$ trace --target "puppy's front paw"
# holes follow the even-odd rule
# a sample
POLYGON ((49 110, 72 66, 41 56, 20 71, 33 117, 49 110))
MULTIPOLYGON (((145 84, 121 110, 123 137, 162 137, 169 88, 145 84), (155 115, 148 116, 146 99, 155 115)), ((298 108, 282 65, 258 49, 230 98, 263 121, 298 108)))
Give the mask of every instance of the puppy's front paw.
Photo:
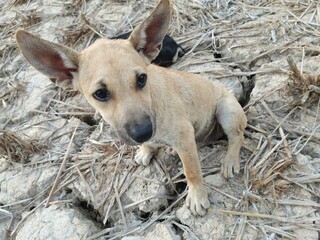
POLYGON ((238 174, 240 170, 240 161, 239 159, 229 158, 225 158, 222 162, 221 168, 221 172, 224 177, 226 178, 230 178, 234 177, 234 175, 238 174))
POLYGON ((198 215, 202 216, 206 214, 206 208, 207 210, 210 206, 210 203, 208 199, 208 195, 204 187, 196 188, 191 188, 190 186, 188 193, 188 195, 186 199, 186 203, 190 210, 194 215, 198 215))
POLYGON ((142 145, 138 150, 135 156, 135 161, 140 165, 142 165, 147 166, 150 162, 151 159, 153 155, 153 153, 152 149, 146 146, 142 145))

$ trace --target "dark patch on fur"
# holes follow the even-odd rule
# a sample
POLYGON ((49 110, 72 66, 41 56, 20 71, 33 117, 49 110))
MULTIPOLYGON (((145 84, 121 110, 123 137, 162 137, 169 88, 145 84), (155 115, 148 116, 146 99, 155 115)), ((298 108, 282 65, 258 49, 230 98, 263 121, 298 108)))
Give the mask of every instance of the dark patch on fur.
POLYGON ((216 141, 220 139, 224 136, 224 132, 222 127, 218 122, 215 117, 214 117, 210 123, 200 132, 199 133, 197 128, 196 130, 196 123, 194 127, 195 129, 197 146, 200 147, 205 146, 211 144, 216 141))
MULTIPOLYGON (((176 54, 178 51, 178 58, 181 58, 185 53, 185 51, 179 44, 178 45, 174 39, 167 35, 166 34, 162 42, 162 47, 158 55, 152 62, 153 63, 160 66, 168 67, 172 65, 174 63, 173 58, 176 54)), ((111 38, 112 39, 128 39, 131 33, 132 32, 126 32, 128 33, 121 34, 111 38)))

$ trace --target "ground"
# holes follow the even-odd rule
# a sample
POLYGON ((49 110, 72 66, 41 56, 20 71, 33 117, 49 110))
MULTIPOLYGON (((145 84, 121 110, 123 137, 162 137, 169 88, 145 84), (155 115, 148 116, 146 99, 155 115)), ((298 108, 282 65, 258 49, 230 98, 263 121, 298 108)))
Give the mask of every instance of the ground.
POLYGON ((126 146, 115 137, 112 130, 89 105, 81 94, 55 85, 46 77, 34 70, 25 60, 17 49, 14 33, 19 27, 48 40, 65 44, 79 51, 100 37, 111 37, 133 29, 153 8, 158 1, 115 1, 111 0, 101 1, 70 0, 66 1, 15 0, 11 1, 1 1, 0 34, 0 95, 1 101, 0 112, 0 236, 9 239, 214 239, 320 239, 320 97, 320 3, 312 1, 237 1, 173 0, 173 15, 169 33, 187 52, 172 68, 201 74, 212 80, 221 82, 234 92, 246 112, 248 120, 244 145, 241 151, 241 173, 233 179, 225 180, 219 175, 220 163, 226 152, 227 140, 222 139, 213 145, 202 148, 199 153, 211 205, 205 217, 194 217, 185 206, 186 184, 179 158, 165 155, 165 148, 159 151, 148 167, 138 166, 132 161, 137 148, 126 146))

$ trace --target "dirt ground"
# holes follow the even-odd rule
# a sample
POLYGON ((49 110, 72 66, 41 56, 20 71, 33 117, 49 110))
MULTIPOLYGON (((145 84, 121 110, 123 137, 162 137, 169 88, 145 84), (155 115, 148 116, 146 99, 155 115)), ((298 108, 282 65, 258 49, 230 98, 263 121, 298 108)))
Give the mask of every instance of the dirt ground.
POLYGON ((7 239, 238 239, 320 239, 320 12, 320 1, 260 0, 245 1, 221 0, 172 1, 173 14, 169 33, 187 52, 172 68, 201 74, 212 80, 221 82, 233 91, 246 111, 248 123, 245 133, 245 141, 241 153, 241 173, 233 179, 225 180, 219 175, 220 163, 226 152, 227 140, 223 140, 199 150, 206 186, 209 190, 210 207, 205 217, 194 217, 184 204, 187 188, 180 160, 176 157, 167 156, 164 148, 159 151, 148 167, 138 166, 133 160, 137 148, 127 146, 118 140, 110 128, 79 93, 57 86, 30 66, 18 51, 14 37, 15 30, 22 28, 48 40, 64 44, 80 51, 100 37, 110 37, 132 30, 156 5, 158 1, 108 0, 74 0, 64 1, 16 0, 8 1, 0 0, 0 70, 0 239, 7 239))

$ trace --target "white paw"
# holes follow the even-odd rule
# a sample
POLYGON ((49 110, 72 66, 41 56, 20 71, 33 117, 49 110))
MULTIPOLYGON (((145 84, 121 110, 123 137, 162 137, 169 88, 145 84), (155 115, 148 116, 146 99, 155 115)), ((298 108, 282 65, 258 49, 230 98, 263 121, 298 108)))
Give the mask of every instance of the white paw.
POLYGON ((137 152, 134 159, 139 165, 143 165, 146 166, 150 163, 151 157, 152 159, 153 154, 152 150, 147 147, 143 146, 141 146, 137 151, 137 152))
POLYGON ((234 175, 238 174, 240 170, 240 161, 239 159, 231 158, 227 158, 222 161, 221 170, 221 174, 226 178, 230 178, 234 177, 234 175))
POLYGON ((207 210, 210 206, 210 203, 208 199, 208 195, 204 187, 195 188, 191 188, 190 186, 186 200, 186 205, 188 206, 193 215, 198 215, 202 216, 206 214, 206 208, 207 210))

